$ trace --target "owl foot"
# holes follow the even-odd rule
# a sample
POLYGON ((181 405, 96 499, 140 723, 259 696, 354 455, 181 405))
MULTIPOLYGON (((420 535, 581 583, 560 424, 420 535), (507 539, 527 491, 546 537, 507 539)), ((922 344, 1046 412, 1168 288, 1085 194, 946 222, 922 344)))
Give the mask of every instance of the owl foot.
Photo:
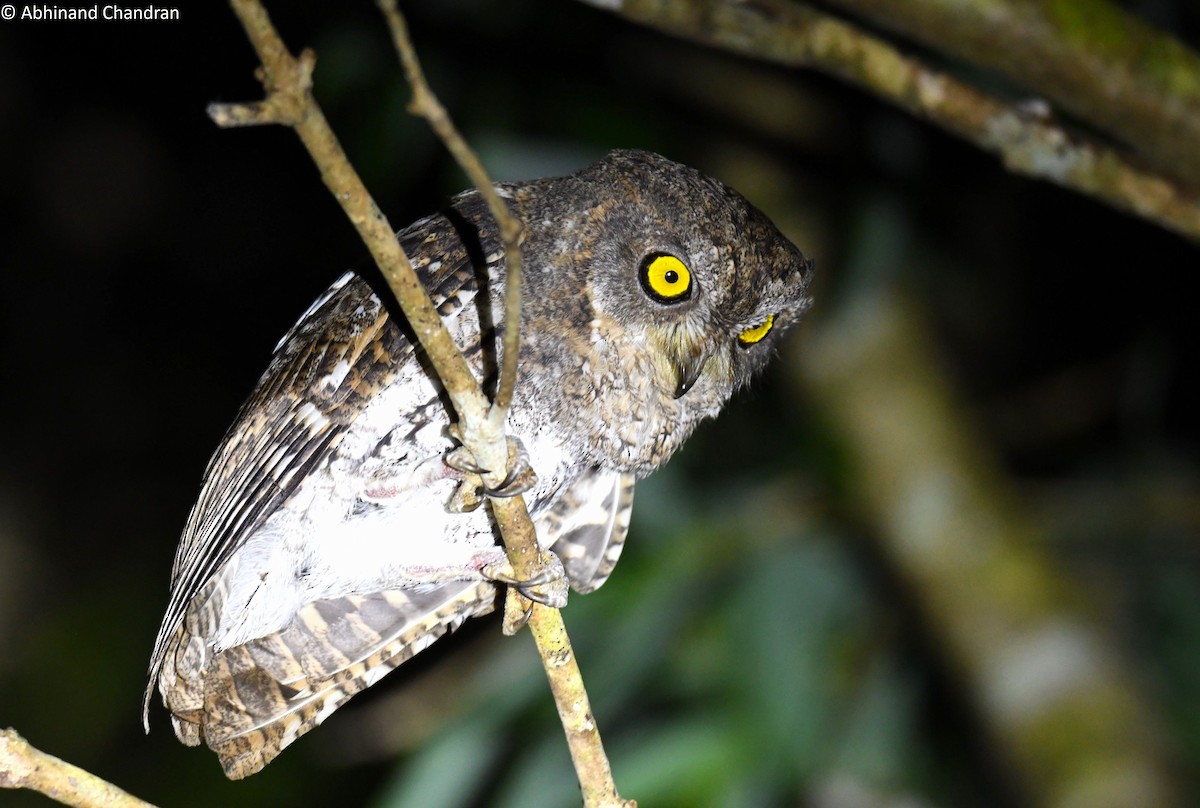
MULTIPOLYGON (((444 458, 445 464, 465 477, 451 501, 451 508, 463 512, 478 507, 481 501, 475 491, 481 491, 491 497, 508 498, 522 494, 531 489, 537 482, 537 477, 530 464, 528 454, 520 440, 511 436, 507 438, 508 453, 507 476, 495 487, 485 486, 480 478, 491 471, 480 466, 466 446, 460 446, 447 453, 444 458)), ((451 434, 457 438, 457 430, 452 427, 451 434)))
POLYGON ((486 578, 495 582, 509 585, 526 598, 532 601, 555 608, 561 608, 566 605, 568 594, 568 581, 561 559, 554 553, 540 550, 538 562, 541 572, 530 579, 519 579, 506 556, 503 560, 487 564, 480 569, 481 574, 486 578))
POLYGON ((516 582, 511 565, 506 561, 483 571, 485 575, 492 574, 498 582, 511 584, 506 591, 502 632, 507 636, 515 635, 530 620, 535 602, 560 609, 567 603, 568 583, 561 560, 553 552, 541 551, 541 564, 543 572, 531 580, 516 582))

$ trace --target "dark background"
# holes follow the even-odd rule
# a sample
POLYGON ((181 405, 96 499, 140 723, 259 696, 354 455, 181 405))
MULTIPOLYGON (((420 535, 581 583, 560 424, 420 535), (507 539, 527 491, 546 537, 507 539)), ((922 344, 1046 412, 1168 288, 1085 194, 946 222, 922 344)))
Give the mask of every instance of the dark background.
MULTIPOLYGON (((468 628, 361 697, 251 780, 227 783, 211 753, 177 745, 156 697, 147 738, 139 714, 145 667, 165 601, 173 549, 207 459, 280 338, 309 301, 365 252, 294 136, 280 127, 221 131, 205 117, 206 103, 260 98, 253 53, 228 8, 213 3, 162 23, 0 22, 0 666, 0 726, 14 726, 33 743, 161 805, 575 805, 578 794, 529 638, 502 641, 494 619, 468 628)), ((819 266, 816 315, 867 285, 894 284, 921 303, 950 383, 1031 513, 1047 525, 1054 558, 1097 591, 1114 644, 1162 717, 1172 775, 1188 785, 1200 756, 1200 593, 1196 309, 1200 274, 1195 245, 1063 190, 1005 174, 995 159, 834 81, 702 50, 572 2, 410 3, 413 32, 432 84, 499 180, 572 171, 615 147, 651 148, 726 180, 767 211, 819 266), (1123 507, 1135 489, 1170 502, 1152 519, 1123 507), (870 260, 902 249, 905 261, 870 260)), ((565 611, 623 791, 649 805, 950 805, 1018 805, 1005 773, 978 738, 971 708, 857 517, 827 420, 784 376, 783 361, 640 491, 629 546, 612 583, 565 611), (786 517, 760 521, 763 490, 788 503, 786 517), (860 788, 861 802, 829 802, 860 788)), ((403 110, 408 94, 375 7, 301 2, 271 7, 288 45, 317 50, 316 92, 352 159, 396 227, 438 208, 466 184, 422 123, 403 110)), ((1200 19, 1190 3, 1163 0, 1136 8, 1196 48, 1200 19)), ((46 804, 40 796, 3 794, 5 805, 46 804)), ((784 355, 804 353, 805 327, 797 329, 784 355)))

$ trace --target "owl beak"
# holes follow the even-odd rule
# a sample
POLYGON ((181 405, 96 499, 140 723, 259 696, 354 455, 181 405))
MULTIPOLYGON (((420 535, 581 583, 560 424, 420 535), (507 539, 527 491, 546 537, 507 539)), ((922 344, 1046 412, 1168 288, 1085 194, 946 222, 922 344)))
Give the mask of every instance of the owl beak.
POLYGON ((674 393, 674 398, 678 399, 687 393, 696 384, 709 358, 709 353, 698 346, 696 346, 684 356, 676 356, 676 365, 679 381, 674 393))

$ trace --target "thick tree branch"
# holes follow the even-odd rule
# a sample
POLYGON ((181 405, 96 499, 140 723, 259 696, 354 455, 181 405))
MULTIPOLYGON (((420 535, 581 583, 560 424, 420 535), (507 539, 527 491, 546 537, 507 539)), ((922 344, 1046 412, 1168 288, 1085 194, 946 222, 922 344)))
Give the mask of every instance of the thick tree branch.
POLYGON ((584 0, 645 24, 705 45, 787 65, 816 68, 861 87, 1001 157, 1009 170, 1050 181, 1100 199, 1118 209, 1129 211, 1190 238, 1200 241, 1200 201, 1194 192, 1157 173, 1141 168, 1115 150, 1076 139, 1058 126, 906 56, 886 42, 840 20, 788 0, 757 0, 753 3, 708 0, 584 0))
POLYGON ((0 731, 0 788, 22 788, 36 791, 63 804, 85 808, 154 808, 151 804, 141 800, 87 771, 41 751, 31 745, 12 728, 0 731))
POLYGON ((1177 40, 1122 9, 1110 0, 1004 0, 831 0, 835 4, 937 50, 996 71, 1122 141, 1160 169, 1196 188, 1200 183, 1200 56, 1177 40))
MULTIPOLYGON (((280 122, 296 130, 325 181, 370 250, 449 395, 460 420, 462 442, 485 472, 483 481, 492 488, 503 483, 509 463, 504 424, 516 374, 520 316, 520 225, 508 212, 476 159, 424 80, 403 21, 393 3, 381 2, 414 92, 413 110, 426 118, 470 174, 491 207, 504 239, 508 280, 502 380, 496 402, 491 406, 433 307, 387 221, 353 169, 311 93, 314 56, 306 50, 298 60, 289 53, 260 3, 255 0, 230 0, 262 62, 261 78, 267 96, 264 102, 247 105, 212 105, 210 115, 222 126, 280 122)), ((559 711, 587 806, 627 808, 636 804, 619 797, 559 610, 533 604, 529 622, 559 711)), ((522 497, 491 498, 492 510, 517 575, 530 581, 539 574, 541 557, 536 536, 522 497)))

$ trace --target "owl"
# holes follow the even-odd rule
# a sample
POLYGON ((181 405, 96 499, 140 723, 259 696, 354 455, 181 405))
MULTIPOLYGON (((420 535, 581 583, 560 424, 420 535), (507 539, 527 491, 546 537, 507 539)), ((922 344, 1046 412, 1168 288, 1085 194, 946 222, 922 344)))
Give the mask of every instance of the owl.
MULTIPOLYGON (((468 619, 493 610, 501 582, 513 580, 485 508, 451 507, 469 477, 453 462, 455 417, 436 376, 385 288, 364 276, 347 272, 316 300, 277 346, 270 364, 211 460, 176 553, 167 610, 154 646, 143 710, 147 730, 150 697, 156 684, 181 742, 208 743, 231 779, 251 775, 353 696, 468 619)), ((554 569, 580 594, 598 588, 614 569, 627 531, 635 481, 665 463, 701 421, 717 415, 732 393, 765 365, 780 337, 807 308, 811 262, 738 193, 690 168, 645 151, 617 151, 574 175, 496 186, 525 229, 521 351, 508 433, 523 446, 536 478, 524 493, 542 547, 562 563, 554 569)), ((498 337, 504 332, 505 259, 496 227, 477 191, 456 196, 449 209, 408 226, 397 235, 455 340, 486 389, 495 386, 498 337)))

